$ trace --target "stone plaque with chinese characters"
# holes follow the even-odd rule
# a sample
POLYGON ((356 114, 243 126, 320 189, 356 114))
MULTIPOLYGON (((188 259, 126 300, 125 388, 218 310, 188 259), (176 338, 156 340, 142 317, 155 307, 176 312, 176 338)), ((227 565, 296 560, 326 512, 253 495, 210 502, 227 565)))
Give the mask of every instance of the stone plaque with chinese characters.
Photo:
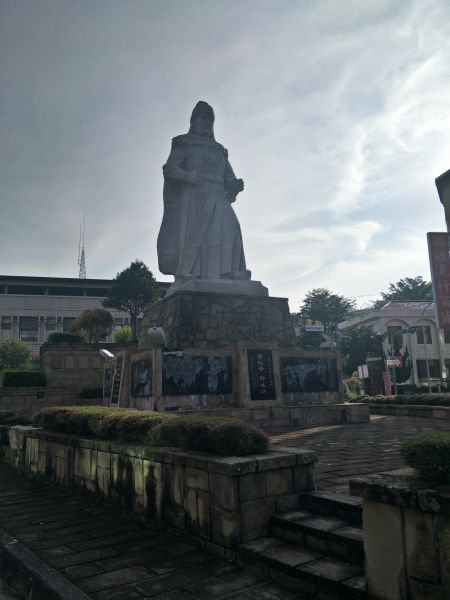
POLYGON ((272 354, 271 350, 267 350, 248 349, 247 351, 250 392, 250 397, 252 401, 257 400, 276 400, 276 394, 272 354))

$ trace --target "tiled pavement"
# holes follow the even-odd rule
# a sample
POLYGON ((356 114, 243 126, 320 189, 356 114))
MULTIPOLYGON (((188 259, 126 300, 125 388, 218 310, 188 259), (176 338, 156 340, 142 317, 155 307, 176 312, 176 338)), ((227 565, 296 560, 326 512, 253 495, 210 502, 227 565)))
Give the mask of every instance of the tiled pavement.
MULTIPOLYGON (((93 509, 84 498, 62 489, 19 478, 9 470, 0 466, 0 528, 11 534, 43 560, 65 576, 94 600, 197 600, 202 598, 240 600, 288 600, 303 597, 287 591, 239 566, 218 558, 195 547, 179 534, 159 529, 154 525, 145 526, 137 520, 128 521, 118 515, 118 510, 93 509)), ((271 432, 274 443, 311 449, 319 454, 319 461, 316 466, 316 483, 319 488, 348 492, 347 481, 352 476, 399 468, 404 466, 397 449, 402 439, 420 432, 430 430, 450 430, 450 422, 415 418, 375 416, 366 424, 271 432)))
POLYGON ((372 416, 369 423, 321 427, 299 430, 278 429, 269 431, 273 443, 285 446, 292 446, 312 450, 318 454, 318 461, 315 466, 315 484, 319 488, 348 494, 348 481, 350 477, 403 468, 405 465, 399 453, 400 443, 408 437, 429 431, 450 431, 450 421, 412 417, 372 416))
POLYGON ((8 469, 0 466, 0 528, 12 535, 32 551, 42 560, 53 567, 94 600, 187 600, 210 599, 251 600, 290 600, 301 596, 279 588, 267 579, 196 548, 178 533, 147 526, 136 520, 126 520, 118 515, 117 511, 94 507, 84 498, 59 488, 20 478, 8 469))

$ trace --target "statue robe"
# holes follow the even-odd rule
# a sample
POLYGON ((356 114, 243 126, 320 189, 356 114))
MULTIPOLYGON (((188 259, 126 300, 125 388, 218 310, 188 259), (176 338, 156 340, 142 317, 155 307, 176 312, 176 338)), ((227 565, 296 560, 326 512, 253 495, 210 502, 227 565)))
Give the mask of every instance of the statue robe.
POLYGON ((185 134, 173 139, 171 153, 163 168, 164 178, 164 213, 157 244, 159 268, 162 273, 174 275, 178 279, 190 278, 213 279, 225 278, 236 279, 249 279, 249 273, 246 269, 240 226, 231 204, 236 199, 232 184, 236 178, 228 161, 226 149, 213 139, 201 137, 193 134, 185 134), (186 180, 188 173, 195 170, 205 179, 200 186, 189 184, 186 180))

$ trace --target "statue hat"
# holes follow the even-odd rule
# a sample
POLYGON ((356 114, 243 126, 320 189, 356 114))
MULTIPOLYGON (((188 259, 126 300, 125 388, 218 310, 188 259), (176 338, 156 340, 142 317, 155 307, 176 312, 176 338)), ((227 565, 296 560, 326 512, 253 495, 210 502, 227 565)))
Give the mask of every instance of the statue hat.
POLYGON ((215 117, 213 108, 206 102, 202 101, 199 101, 194 108, 191 117, 191 121, 201 114, 205 114, 209 115, 214 119, 215 117))

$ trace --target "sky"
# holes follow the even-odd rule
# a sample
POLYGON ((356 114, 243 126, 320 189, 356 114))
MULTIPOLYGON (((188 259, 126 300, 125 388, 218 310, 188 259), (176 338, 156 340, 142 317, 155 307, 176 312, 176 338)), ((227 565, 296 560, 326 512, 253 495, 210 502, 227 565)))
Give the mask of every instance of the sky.
POLYGON ((215 138, 227 148, 235 174, 245 180, 245 189, 233 206, 241 225, 247 262, 253 278, 268 286, 270 295, 290 298, 291 310, 297 310, 307 292, 320 286, 356 300, 363 307, 400 278, 420 275, 430 280, 426 232, 446 230, 444 217, 433 179, 450 168, 450 2, 441 0, 171 0, 0 0, 0 274, 77 278, 80 226, 86 213, 85 249, 87 277, 111 278, 137 258, 144 261, 159 281, 172 280, 158 272, 156 241, 162 217, 162 166, 168 157, 172 137, 187 132, 191 111, 199 99, 215 107, 215 138))

